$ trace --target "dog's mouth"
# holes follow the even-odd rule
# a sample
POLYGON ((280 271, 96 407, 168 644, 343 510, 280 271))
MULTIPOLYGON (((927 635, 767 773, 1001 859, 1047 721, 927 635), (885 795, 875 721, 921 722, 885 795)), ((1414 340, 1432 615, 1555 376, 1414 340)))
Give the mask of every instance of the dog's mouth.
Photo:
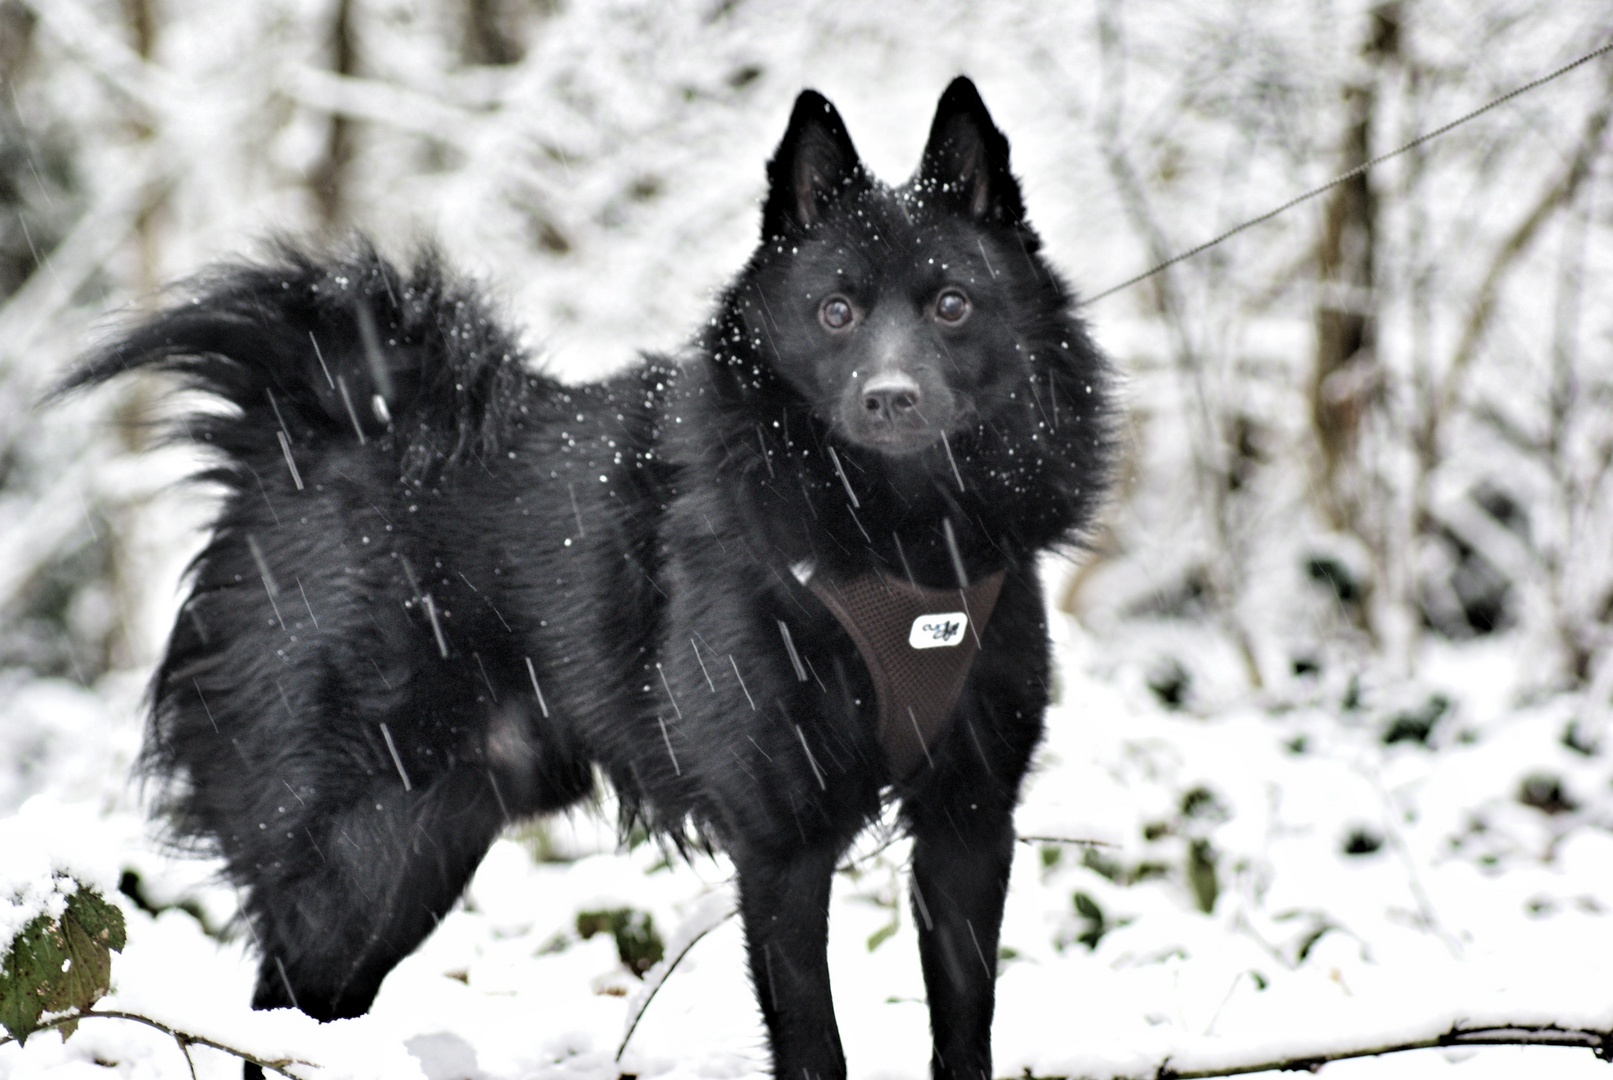
POLYGON ((944 436, 943 429, 926 426, 914 428, 899 428, 891 426, 866 427, 848 432, 852 441, 866 448, 878 451, 890 456, 903 457, 917 454, 939 442, 944 436))

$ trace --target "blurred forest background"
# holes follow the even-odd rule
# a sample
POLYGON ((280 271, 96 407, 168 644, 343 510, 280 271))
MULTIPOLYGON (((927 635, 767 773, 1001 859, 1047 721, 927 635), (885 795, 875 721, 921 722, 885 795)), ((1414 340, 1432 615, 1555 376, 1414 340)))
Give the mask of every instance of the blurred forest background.
MULTIPOLYGON (((1300 1030, 1261 1011, 1282 997, 1307 1024, 1374 984, 1402 1018, 1480 982, 1584 987, 1586 941, 1607 939, 1613 807, 1613 52, 1154 277, 1091 302, 1085 312, 1119 370, 1126 412, 1120 481, 1090 550, 1047 561, 1062 700, 1019 827, 1031 839, 1098 836, 1109 847, 1029 846, 1016 866, 1003 964, 998 1042, 1003 1069, 1098 1069, 1085 1058, 1040 1059, 1056 1029, 1074 1045, 1134 1049, 1166 1036, 1300 1030), (1079 1016, 1039 1019, 1077 985, 1089 988, 1079 1016), (1425 995, 1414 979, 1437 968, 1448 981, 1425 995)), ((252 255, 273 234, 340 240, 358 228, 398 258, 431 241, 487 287, 540 362, 568 380, 598 378, 645 349, 678 350, 755 241, 766 162, 803 85, 834 99, 867 163, 890 181, 915 168, 938 91, 958 72, 971 74, 1005 134, 1048 255, 1091 296, 1613 41, 1613 6, 1602 0, 1076 0, 1066 3, 772 0, 0 0, 0 817, 40 791, 95 804, 110 838, 145 828, 127 772, 139 738, 139 692, 163 645, 210 496, 181 482, 201 461, 159 439, 173 405, 159 380, 136 380, 45 408, 39 402, 75 359, 214 261, 252 255)), ((481 992, 471 953, 490 955, 522 925, 522 963, 569 963, 551 947, 576 913, 529 883, 613 841, 533 829, 496 849, 457 917, 480 945, 440 944, 431 986, 481 992)), ((891 997, 904 910, 900 844, 870 854, 840 882, 836 924, 854 926, 849 986, 923 1045, 922 990, 891 997)), ((126 910, 204 900, 192 938, 209 949, 234 900, 129 840, 126 910)), ((703 884, 640 853, 622 895, 674 925, 703 884)), ((700 1020, 668 1058, 688 1062, 717 1042, 700 1020)), ((755 1032, 745 1030, 720 1068, 754 1069, 755 1032)), ((172 967, 173 946, 136 923, 152 963, 172 967)), ((614 1047, 620 1017, 601 1013, 596 1045, 614 1047)), ((495 1037, 466 1021, 461 1030, 487 1054, 495 1037)), ((407 1005, 436 1025, 432 995, 407 1005)), ((1571 999, 1600 1009, 1605 984, 1571 999)), ((856 1052, 884 1053, 882 1026, 856 1052)), ((593 888, 582 869, 558 890, 593 888)), ((237 955, 240 1004, 251 970, 237 955)))
MULTIPOLYGON (((0 668, 92 684, 105 672, 150 664, 174 596, 172 550, 195 541, 175 525, 169 473, 114 463, 150 443, 155 388, 129 384, 89 405, 42 413, 35 404, 75 355, 161 296, 161 286, 277 233, 339 235, 362 228, 397 255, 430 238, 498 293, 540 357, 569 378, 595 377, 644 348, 676 348, 752 241, 765 160, 796 90, 811 83, 837 99, 866 157, 891 179, 911 169, 936 89, 957 70, 972 73, 1011 139, 1032 212, 1057 263, 1089 294, 1605 43, 1613 18, 1605 4, 1532 0, 1004 5, 889 2, 870 9, 816 2, 566 3, 550 0, 0 0, 0 668)), ((1599 710, 1613 692, 1613 354, 1609 166, 1613 63, 1605 57, 1168 272, 1093 305, 1088 314, 1125 375, 1129 415, 1123 480, 1092 556, 1057 586, 1059 605, 1145 662, 1160 695, 1183 704, 1312 684, 1358 695, 1360 681, 1414 675, 1427 643, 1505 635, 1528 657, 1538 690, 1589 687, 1599 710), (1171 641, 1182 622, 1214 631, 1185 643, 1171 641)))

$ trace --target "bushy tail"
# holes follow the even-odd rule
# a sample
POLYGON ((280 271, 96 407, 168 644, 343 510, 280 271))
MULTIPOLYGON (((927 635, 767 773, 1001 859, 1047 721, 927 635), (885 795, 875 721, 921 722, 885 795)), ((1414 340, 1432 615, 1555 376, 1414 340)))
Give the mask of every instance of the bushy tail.
POLYGON ((64 383, 59 393, 99 383, 139 367, 176 372, 190 385, 236 406, 232 414, 202 413, 186 424, 190 436, 223 452, 228 460, 247 463, 285 447, 318 449, 337 441, 390 443, 405 479, 420 479, 434 469, 472 456, 484 458, 496 450, 537 380, 525 372, 517 344, 474 291, 446 274, 436 253, 427 250, 406 277, 361 239, 350 252, 325 257, 282 242, 267 261, 221 267, 191 282, 189 297, 148 319, 84 362, 64 383))

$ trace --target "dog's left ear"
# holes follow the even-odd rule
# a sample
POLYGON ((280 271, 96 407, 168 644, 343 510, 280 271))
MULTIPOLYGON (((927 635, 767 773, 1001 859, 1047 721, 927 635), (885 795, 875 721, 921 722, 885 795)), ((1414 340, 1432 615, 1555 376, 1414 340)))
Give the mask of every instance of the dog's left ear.
POLYGON ((768 166, 769 192, 763 210, 763 239, 799 234, 821 219, 826 208, 865 176, 862 165, 837 109, 824 97, 811 89, 802 91, 794 105, 788 128, 768 166))
POLYGON ((919 179, 939 197, 978 221, 990 221, 1009 226, 1020 224, 1025 214, 1020 187, 1010 171, 1008 141, 994 124, 972 80, 960 75, 949 85, 939 101, 919 171, 919 179))

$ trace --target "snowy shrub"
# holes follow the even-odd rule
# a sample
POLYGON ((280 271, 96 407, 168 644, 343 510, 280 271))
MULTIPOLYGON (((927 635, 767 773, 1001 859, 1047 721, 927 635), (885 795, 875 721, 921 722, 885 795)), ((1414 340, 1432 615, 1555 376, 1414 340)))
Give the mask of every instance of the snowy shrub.
MULTIPOLYGON (((0 949, 0 1025, 20 1043, 41 1026, 62 1016, 85 1012, 111 988, 111 953, 122 950, 126 941, 123 913, 90 889, 62 875, 52 876, 48 891, 38 887, 15 895, 0 920, 12 924, 37 907, 45 909, 21 926, 0 949)), ((55 1025, 65 1040, 77 1028, 76 1020, 55 1025)))

